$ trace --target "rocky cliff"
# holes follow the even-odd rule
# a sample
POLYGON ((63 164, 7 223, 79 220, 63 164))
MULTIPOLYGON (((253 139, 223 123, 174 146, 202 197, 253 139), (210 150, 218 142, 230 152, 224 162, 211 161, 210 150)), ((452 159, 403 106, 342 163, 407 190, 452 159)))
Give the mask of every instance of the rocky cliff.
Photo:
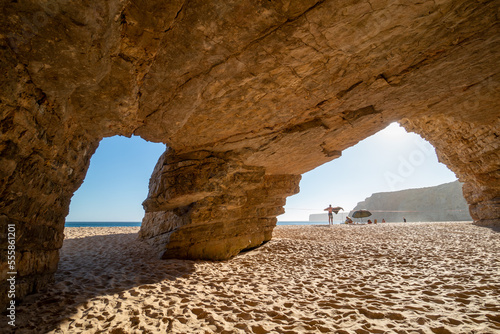
POLYGON ((356 210, 366 209, 372 212, 371 220, 376 219, 380 222, 383 218, 388 222, 402 222, 404 216, 408 222, 417 221, 472 221, 471 217, 469 213, 468 206, 464 198, 462 191, 462 184, 458 181, 437 186, 415 189, 410 189, 393 192, 376 193, 356 205, 356 206, 349 214, 356 210))
MULTIPOLYGON (((61 1, 1 1, 0 30, 0 234, 4 236, 10 224, 16 227, 16 285, 18 298, 47 284, 58 266, 58 249, 62 246, 64 222, 72 195, 84 180, 90 158, 103 137, 136 134, 149 141, 166 143, 168 148, 151 179, 141 237, 157 247, 162 256, 221 259, 268 239, 286 196, 298 190, 297 183, 302 173, 340 156, 342 151, 397 120, 409 130, 420 133, 434 145, 439 157, 464 182, 464 194, 475 222, 482 225, 499 224, 500 179, 499 174, 500 46, 499 1, 445 0, 404 3, 390 0, 359 1, 355 0, 239 1, 147 1, 97 0, 89 2, 61 1)), ((6 302, 7 238, 0 238, 0 304, 6 302)))

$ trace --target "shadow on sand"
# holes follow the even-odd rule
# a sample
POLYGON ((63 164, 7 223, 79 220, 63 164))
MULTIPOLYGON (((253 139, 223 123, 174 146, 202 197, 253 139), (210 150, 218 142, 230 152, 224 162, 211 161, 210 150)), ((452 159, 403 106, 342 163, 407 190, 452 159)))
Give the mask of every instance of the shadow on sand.
POLYGON ((500 226, 490 226, 492 227, 487 227, 489 228, 493 231, 497 233, 500 233, 500 226))
POLYGON ((79 311, 79 306, 86 304, 93 299, 101 296, 127 294, 127 290, 165 280, 173 281, 180 277, 185 277, 193 272, 195 261, 183 260, 162 260, 158 258, 153 248, 137 239, 137 233, 92 236, 83 238, 66 239, 60 253, 60 260, 54 283, 44 291, 26 297, 16 309, 16 328, 2 329, 2 333, 44 333, 56 329, 63 322, 79 311), (38 327, 42 322, 44 328, 38 327))

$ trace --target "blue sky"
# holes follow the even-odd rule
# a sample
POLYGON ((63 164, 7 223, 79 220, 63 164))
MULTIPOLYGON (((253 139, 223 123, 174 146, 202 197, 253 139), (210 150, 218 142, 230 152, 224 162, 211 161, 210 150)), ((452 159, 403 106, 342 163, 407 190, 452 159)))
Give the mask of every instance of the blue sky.
MULTIPOLYGON (((279 221, 307 221, 310 213, 322 213, 324 208, 331 204, 348 210, 374 193, 438 185, 456 180, 455 174, 443 164, 439 163, 433 147, 419 136, 412 133, 408 133, 395 122, 385 129, 342 152, 341 157, 304 174, 300 186, 301 190, 299 194, 289 197, 285 209, 286 213, 278 217, 279 221)), ((147 196, 149 179, 159 156, 165 151, 165 145, 147 142, 138 137, 127 138, 118 136, 103 139, 92 159, 85 181, 72 198, 67 221, 141 221, 144 214, 141 204, 147 196)))
POLYGON ((144 213, 142 202, 147 198, 149 179, 159 157, 165 150, 166 146, 162 144, 147 142, 139 137, 129 138, 118 136, 103 139, 91 160, 89 168, 83 184, 75 193, 71 201, 69 214, 65 220, 70 221, 142 221, 144 213))
POLYGON ((418 135, 413 133, 408 133, 396 123, 392 123, 387 128, 343 151, 341 157, 304 174, 300 186, 300 193, 288 198, 284 214, 278 217, 279 221, 309 220, 309 214, 320 213, 330 204, 343 207, 347 211, 354 208, 356 204, 375 193, 433 186, 454 181, 458 178, 444 164, 439 163, 433 146, 418 135))

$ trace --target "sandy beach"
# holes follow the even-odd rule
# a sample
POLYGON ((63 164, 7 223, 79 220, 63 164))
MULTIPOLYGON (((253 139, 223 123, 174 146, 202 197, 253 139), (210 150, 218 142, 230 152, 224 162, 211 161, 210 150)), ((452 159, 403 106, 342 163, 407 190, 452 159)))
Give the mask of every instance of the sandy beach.
POLYGON ((137 240, 138 227, 86 228, 66 228, 60 263, 54 284, 46 291, 27 297, 17 310, 17 333, 346 333, 500 333, 500 231, 461 222, 447 223, 418 223, 357 226, 342 225, 278 226, 271 241, 259 248, 239 255, 229 261, 217 262, 158 259, 149 246, 137 240))

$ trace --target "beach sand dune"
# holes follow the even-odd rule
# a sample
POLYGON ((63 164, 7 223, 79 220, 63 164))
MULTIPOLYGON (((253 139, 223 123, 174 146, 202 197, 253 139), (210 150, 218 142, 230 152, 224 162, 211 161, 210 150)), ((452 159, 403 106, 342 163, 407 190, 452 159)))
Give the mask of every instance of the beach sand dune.
POLYGON ((357 333, 500 333, 500 233, 492 229, 475 226, 469 223, 409 223, 359 226, 338 225, 332 226, 278 226, 271 241, 259 248, 239 255, 228 261, 216 262, 157 259, 149 246, 137 240, 138 227, 114 228, 65 228, 66 235, 55 283, 46 291, 28 297, 17 309, 17 333, 357 333))

